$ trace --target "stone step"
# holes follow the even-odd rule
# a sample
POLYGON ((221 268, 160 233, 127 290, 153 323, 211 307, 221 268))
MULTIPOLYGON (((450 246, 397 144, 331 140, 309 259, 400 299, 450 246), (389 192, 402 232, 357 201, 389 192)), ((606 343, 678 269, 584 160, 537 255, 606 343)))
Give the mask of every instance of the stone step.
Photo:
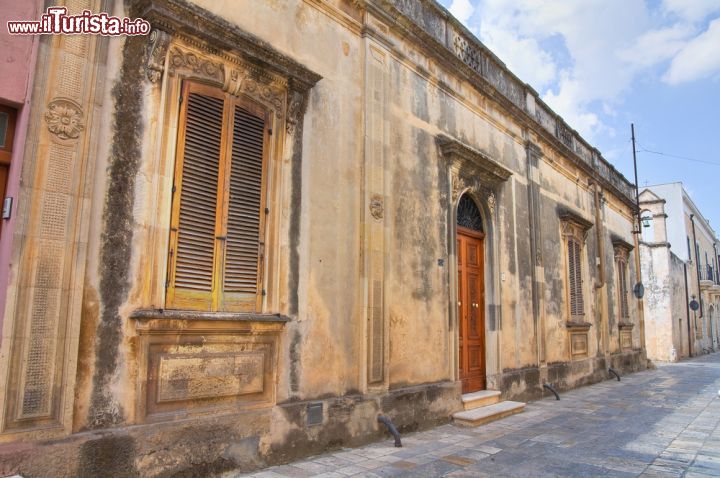
POLYGON ((501 392, 492 390, 484 390, 476 392, 464 394, 461 396, 463 402, 464 410, 470 410, 500 402, 501 392))
POLYGON ((521 402, 508 401, 504 401, 498 403, 471 410, 457 412, 453 414, 453 420, 456 424, 464 426, 476 426, 488 423, 523 411, 526 404, 521 402))

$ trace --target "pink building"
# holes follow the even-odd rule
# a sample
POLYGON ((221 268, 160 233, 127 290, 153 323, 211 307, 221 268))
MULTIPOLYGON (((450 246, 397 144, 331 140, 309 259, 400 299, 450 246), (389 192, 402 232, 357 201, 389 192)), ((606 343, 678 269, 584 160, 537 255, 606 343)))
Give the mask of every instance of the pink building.
POLYGON ((0 199, 5 207, 0 222, 0 330, 5 309, 7 287, 11 264, 10 256, 16 209, 23 206, 18 203, 18 194, 31 99, 35 64, 40 37, 11 35, 7 32, 7 20, 37 20, 42 13, 42 1, 30 1, 0 0, 0 18, 2 22, 0 29, 0 60, 2 64, 0 71, 0 199))

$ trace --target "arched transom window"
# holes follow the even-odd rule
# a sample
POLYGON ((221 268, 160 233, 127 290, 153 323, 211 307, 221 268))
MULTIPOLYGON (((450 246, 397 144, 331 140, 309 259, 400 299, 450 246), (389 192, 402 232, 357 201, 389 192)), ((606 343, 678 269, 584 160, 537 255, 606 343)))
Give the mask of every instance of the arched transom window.
POLYGON ((479 210, 476 204, 472 198, 466 194, 461 197, 458 205, 457 214, 457 226, 480 232, 483 232, 482 218, 479 210))

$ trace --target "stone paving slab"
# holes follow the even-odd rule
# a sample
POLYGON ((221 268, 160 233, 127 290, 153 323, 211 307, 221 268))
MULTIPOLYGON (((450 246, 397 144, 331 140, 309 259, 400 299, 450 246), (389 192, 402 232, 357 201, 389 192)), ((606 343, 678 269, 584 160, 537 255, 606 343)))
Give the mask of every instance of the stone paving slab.
POLYGON ((403 448, 393 448, 391 440, 354 449, 344 449, 285 465, 272 467, 250 474, 225 473, 224 478, 245 478, 448 477, 586 477, 703 478, 720 476, 720 352, 675 364, 660 364, 657 369, 622 377, 622 382, 611 380, 561 394, 561 400, 547 399, 526 404, 525 412, 476 428, 457 427, 451 424, 403 436, 403 448))

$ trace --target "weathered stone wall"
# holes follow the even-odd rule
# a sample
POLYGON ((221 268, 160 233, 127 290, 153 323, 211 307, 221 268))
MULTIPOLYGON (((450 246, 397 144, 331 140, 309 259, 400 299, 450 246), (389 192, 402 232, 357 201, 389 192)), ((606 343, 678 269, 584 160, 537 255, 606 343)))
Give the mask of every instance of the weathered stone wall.
POLYGON ((690 323, 690 329, 688 329, 688 304, 686 296, 685 263, 672 252, 670 254, 670 266, 669 270, 671 297, 671 308, 669 312, 673 322, 672 328, 673 334, 673 338, 672 342, 677 352, 679 358, 688 357, 690 348, 688 340, 688 330, 692 336, 692 320, 690 323))
MULTIPOLYGON (((671 274, 671 269, 677 273, 677 265, 671 262, 671 253, 667 245, 651 246, 643 244, 640 249, 645 289, 645 306, 646 342, 648 358, 654 360, 671 361, 671 348, 674 344, 674 333, 673 322, 684 317, 684 313, 676 319, 674 312, 674 296, 679 292, 684 294, 684 284, 677 284, 677 278, 671 274), (673 288, 678 285, 680 289, 673 288)), ((676 349, 676 358, 680 357, 681 349, 676 349)), ((682 267, 680 267, 679 279, 682 279, 682 267)))
MULTIPOLYGON (((626 373, 645 368, 639 303, 630 296, 630 343, 621 338, 614 254, 619 240, 629 250, 628 273, 630 287, 636 280, 630 185, 556 116, 551 117, 539 100, 492 58, 493 83, 447 48, 444 31, 465 32, 431 2, 267 1, 164 0, 129 2, 115 14, 146 14, 156 29, 152 38, 109 39, 105 81, 99 86, 103 100, 92 107, 98 144, 90 185, 87 258, 83 260, 82 311, 79 315, 77 383, 70 405, 72 435, 53 444, 0 451, 23 476, 40 476, 69 457, 56 475, 90 474, 101 467, 127 475, 209 474, 235 467, 251 468, 385 436, 376 420, 378 412, 389 415, 403 432, 446 422, 460 404, 455 233, 455 211, 460 195, 467 192, 478 201, 485 229, 485 351, 488 385, 509 397, 528 399, 542 396, 545 381, 562 390, 606 379, 608 366, 626 373), (258 314, 226 314, 164 310, 170 216, 181 85, 188 80, 201 81, 254 98, 272 111, 264 299, 258 314), (169 356, 206 365, 221 355, 245 356, 252 355, 259 388, 219 397, 185 392, 161 403, 162 366, 169 356), (587 229, 582 253, 584 314, 579 333, 569 318, 563 225, 568 212, 587 229), (483 164, 472 164, 441 150, 441 135, 483 164), (253 78, 254 89, 234 78, 253 78)), ((203 384, 206 377, 188 366, 188 383, 203 384)))

